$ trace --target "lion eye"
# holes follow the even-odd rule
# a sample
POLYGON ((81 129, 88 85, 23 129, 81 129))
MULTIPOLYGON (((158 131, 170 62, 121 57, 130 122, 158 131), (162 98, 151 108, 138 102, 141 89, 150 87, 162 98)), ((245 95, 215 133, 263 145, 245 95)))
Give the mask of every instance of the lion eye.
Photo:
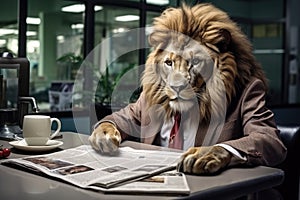
POLYGON ((172 66, 173 62, 171 60, 167 59, 166 61, 165 59, 165 64, 170 67, 172 66))
POLYGON ((201 60, 198 58, 193 58, 191 61, 191 65, 195 65, 199 64, 201 60))

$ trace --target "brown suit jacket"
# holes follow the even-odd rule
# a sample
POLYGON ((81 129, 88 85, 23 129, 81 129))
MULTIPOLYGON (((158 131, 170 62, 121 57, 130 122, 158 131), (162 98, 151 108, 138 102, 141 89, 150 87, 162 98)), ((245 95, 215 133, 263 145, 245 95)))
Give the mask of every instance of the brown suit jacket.
MULTIPOLYGON (((279 137, 279 131, 276 126, 273 116, 274 115, 265 105, 265 93, 262 81, 254 78, 243 90, 238 93, 236 97, 231 103, 227 109, 225 123, 217 143, 222 143, 230 145, 236 149, 243 155, 247 157, 247 165, 260 165, 275 166, 284 160, 286 155, 286 148, 281 141, 279 137)), ((126 107, 104 118, 101 121, 109 120, 115 123, 122 135, 122 139, 126 139, 129 135, 141 138, 141 141, 146 143, 159 145, 160 130, 164 122, 163 116, 162 116, 154 111, 149 116, 149 111, 146 111, 142 108, 145 108, 146 100, 142 92, 136 103, 130 104, 126 107), (146 127, 144 130, 140 127, 146 127), (144 135, 140 135, 142 131, 144 135)), ((195 140, 195 146, 201 146, 206 133, 207 127, 202 125, 200 121, 195 140)))

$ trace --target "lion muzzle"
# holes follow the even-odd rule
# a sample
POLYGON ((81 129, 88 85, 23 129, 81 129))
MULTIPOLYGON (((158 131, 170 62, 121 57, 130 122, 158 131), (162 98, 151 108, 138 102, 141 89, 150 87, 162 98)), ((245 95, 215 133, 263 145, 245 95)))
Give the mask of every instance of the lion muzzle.
POLYGON ((180 73, 176 72, 172 73, 171 73, 168 78, 169 86, 172 90, 178 94, 188 86, 188 82, 186 78, 180 73))

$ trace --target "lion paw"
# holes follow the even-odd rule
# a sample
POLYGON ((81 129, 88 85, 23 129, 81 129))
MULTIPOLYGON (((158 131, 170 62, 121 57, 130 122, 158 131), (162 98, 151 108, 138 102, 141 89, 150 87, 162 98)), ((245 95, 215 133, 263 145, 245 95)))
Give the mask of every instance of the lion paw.
POLYGON ((92 134, 89 138, 89 141, 92 147, 96 150, 102 153, 113 153, 117 151, 120 143, 121 143, 121 134, 113 124, 107 122, 103 122, 94 130, 92 134))
POLYGON ((217 146, 213 146, 211 147, 195 147, 191 148, 186 152, 183 155, 177 166, 178 170, 186 173, 195 174, 212 174, 218 172, 229 164, 230 161, 232 156, 229 152, 222 147, 217 146))

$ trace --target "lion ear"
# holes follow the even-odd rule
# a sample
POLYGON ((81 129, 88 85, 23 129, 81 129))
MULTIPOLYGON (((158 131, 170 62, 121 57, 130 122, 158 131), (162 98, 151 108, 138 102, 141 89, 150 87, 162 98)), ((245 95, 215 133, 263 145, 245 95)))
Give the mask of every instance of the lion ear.
POLYGON ((148 38, 149 45, 153 47, 156 47, 159 42, 155 39, 155 34, 153 33, 151 33, 148 38))
POLYGON ((161 40, 167 38, 165 35, 167 33, 161 32, 156 31, 156 32, 151 33, 148 38, 149 45, 155 49, 164 49, 166 45, 165 41, 161 40))
POLYGON ((229 31, 225 29, 221 29, 219 32, 221 38, 220 42, 216 43, 218 44, 216 45, 221 53, 227 52, 229 48, 231 41, 231 35, 229 31))

